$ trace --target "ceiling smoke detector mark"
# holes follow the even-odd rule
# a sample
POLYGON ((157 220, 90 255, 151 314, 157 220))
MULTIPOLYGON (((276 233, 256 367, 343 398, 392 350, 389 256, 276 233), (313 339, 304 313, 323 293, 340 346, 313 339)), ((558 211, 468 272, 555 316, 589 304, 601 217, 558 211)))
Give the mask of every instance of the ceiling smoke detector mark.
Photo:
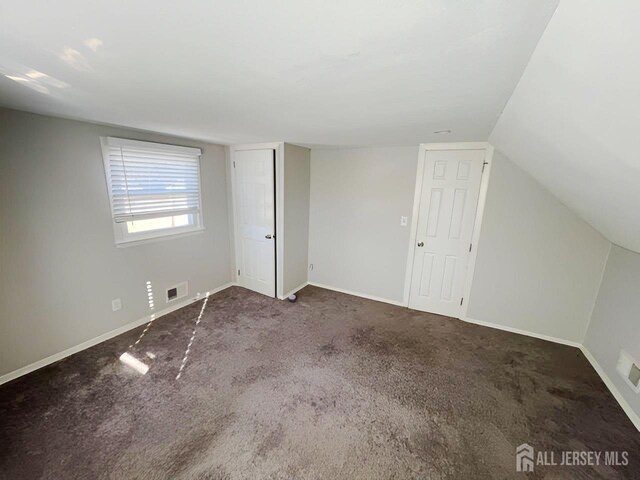
POLYGON ((188 292, 188 282, 183 282, 168 288, 166 292, 167 294, 166 298, 167 302, 171 302, 177 299, 182 298, 187 296, 188 292))
POLYGON ((618 372, 629 386, 637 393, 640 393, 640 362, 636 361, 625 351, 621 351, 616 368, 618 372))

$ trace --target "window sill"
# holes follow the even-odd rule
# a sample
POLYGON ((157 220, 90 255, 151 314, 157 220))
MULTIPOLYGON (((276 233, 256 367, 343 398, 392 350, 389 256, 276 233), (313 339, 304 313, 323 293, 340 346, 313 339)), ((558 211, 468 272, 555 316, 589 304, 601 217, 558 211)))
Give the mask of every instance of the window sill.
POLYGON ((171 233, 145 238, 117 241, 116 244, 116 248, 126 248, 146 244, 160 242, 203 233, 207 229, 203 226, 188 230, 172 233, 171 233))

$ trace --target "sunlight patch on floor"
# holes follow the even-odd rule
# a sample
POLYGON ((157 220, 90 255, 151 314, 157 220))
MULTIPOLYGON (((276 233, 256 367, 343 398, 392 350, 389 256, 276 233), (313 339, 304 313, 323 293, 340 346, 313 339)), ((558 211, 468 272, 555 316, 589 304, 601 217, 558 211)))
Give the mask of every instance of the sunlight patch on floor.
POLYGON ((182 361, 179 371, 176 377, 176 380, 180 379, 181 376, 187 362, 189 354, 197 332, 197 328, 201 321, 203 313, 206 307, 208 301, 209 295, 208 291, 204 300, 199 314, 195 323, 193 331, 182 361))

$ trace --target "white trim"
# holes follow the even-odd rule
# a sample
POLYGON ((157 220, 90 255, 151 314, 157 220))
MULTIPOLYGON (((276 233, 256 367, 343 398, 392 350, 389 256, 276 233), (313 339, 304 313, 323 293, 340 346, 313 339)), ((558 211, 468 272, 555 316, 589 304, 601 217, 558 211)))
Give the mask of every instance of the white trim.
POLYGON ((640 432, 640 417, 633 409, 626 400, 615 384, 606 373, 595 358, 586 347, 581 343, 527 331, 489 322, 477 320, 466 317, 460 320, 465 322, 527 336, 544 340, 573 347, 580 349, 616 400, 625 413, 637 429, 640 432))
POLYGON ((126 248, 144 244, 155 243, 167 240, 190 236, 204 232, 207 229, 203 226, 180 231, 175 231, 175 228, 170 228, 171 232, 163 235, 157 235, 152 237, 120 242, 116 242, 115 246, 118 248, 126 248))
POLYGON ((493 161, 494 147, 488 144, 486 148, 484 161, 485 163, 481 178, 480 190, 477 204, 471 243, 472 247, 468 260, 465 277, 465 285, 463 291, 463 298, 464 300, 461 311, 461 317, 467 318, 468 309, 476 263, 482 224, 486 203, 487 196, 493 161))
POLYGON ((234 145, 230 146, 231 193, 232 201, 232 207, 235 260, 234 277, 240 285, 242 283, 237 274, 240 263, 240 253, 237 215, 238 215, 235 201, 236 185, 236 177, 234 164, 235 152, 239 151, 256 150, 266 150, 271 149, 276 152, 275 171, 275 178, 274 185, 276 197, 275 213, 276 213, 275 235, 276 249, 276 290, 275 294, 276 298, 282 298, 284 275, 283 276, 284 264, 284 142, 272 142, 270 143, 265 143, 241 145, 234 145))
POLYGON ((415 246, 417 235, 417 227, 422 189, 424 169, 427 151, 458 150, 485 150, 485 157, 484 161, 488 163, 482 173, 481 181, 472 237, 472 242, 473 247, 467 263, 463 293, 464 302, 460 309, 460 317, 466 317, 472 285, 478 248, 481 225, 485 207, 494 150, 493 146, 487 142, 461 142, 457 143, 420 143, 417 170, 409 240, 402 305, 408 307, 411 285, 415 252, 415 246))
POLYGON ((459 319, 465 322, 496 329, 540 339, 574 347, 579 348, 583 347, 580 343, 573 341, 528 331, 490 322, 473 319, 468 317, 464 317, 459 319))
MULTIPOLYGON (((489 322, 472 319, 468 317, 460 320, 470 323, 553 342, 573 347, 580 349, 633 424, 640 432, 640 416, 635 412, 595 358, 584 345, 576 342, 505 326, 489 322)), ((0 385, 32 372, 60 360, 145 324, 151 320, 151 315, 142 318, 58 353, 52 355, 26 366, 0 376, 0 385)), ((363 298, 399 306, 404 306, 401 302, 351 291, 313 282, 307 282, 288 293, 283 299, 309 285, 363 298)), ((156 319, 184 307, 201 299, 201 294, 155 313, 156 319)), ((235 285, 235 282, 230 282, 205 293, 205 295, 212 295, 235 285)))
POLYGON ((425 152, 424 145, 420 145, 417 165, 413 204, 410 228, 409 243, 406 268, 405 271, 405 281, 403 295, 403 305, 408 307, 415 253, 415 243, 417 235, 417 226, 419 214, 419 210, 425 164, 424 157, 425 152))
POLYGON ((284 222, 284 211, 285 207, 284 202, 285 194, 284 190, 285 186, 284 176, 285 172, 285 155, 284 142, 280 142, 276 150, 275 175, 276 203, 275 207, 276 211, 276 275, 277 279, 276 284, 276 297, 283 296, 284 286, 284 257, 285 245, 284 222))
POLYGON ((202 149, 195 147, 189 147, 162 143, 143 141, 115 137, 101 136, 100 141, 105 176, 105 180, 110 206, 112 226, 114 233, 114 239, 116 247, 120 248, 164 239, 173 235, 181 235, 199 232, 205 229, 202 195, 202 149), (193 223, 187 226, 166 228, 133 234, 127 232, 126 221, 116 220, 114 209, 113 195, 111 181, 111 169, 109 157, 109 150, 111 146, 122 147, 136 147, 163 152, 192 155, 197 157, 198 177, 198 208, 193 211, 164 212, 163 214, 156 215, 152 214, 138 216, 142 218, 158 218, 179 215, 187 213, 191 215, 193 223))
MULTIPOLYGON (((577 342, 527 331, 493 323, 489 322, 472 319, 468 317, 460 320, 465 322, 531 337, 573 347, 580 349, 607 387, 636 428, 640 431, 640 417, 634 411, 597 361, 584 345, 577 342)), ((355 292, 312 282, 307 282, 310 285, 364 298, 400 306, 404 306, 400 302, 355 292)))
POLYGON ((327 285, 314 282, 308 282, 308 285, 315 286, 321 288, 359 297, 371 300, 390 304, 398 306, 405 307, 404 302, 384 298, 353 291, 335 287, 327 285))
POLYGON ((235 209, 232 187, 232 177, 234 169, 231 158, 230 146, 225 146, 225 163, 226 167, 225 178, 228 188, 226 189, 228 226, 229 230, 229 238, 228 238, 230 249, 229 267, 232 281, 238 283, 236 264, 235 228, 235 217, 234 213, 235 209))
POLYGON ((420 144, 420 148, 425 150, 432 151, 455 150, 480 150, 489 148, 490 144, 487 142, 454 142, 452 143, 424 143, 420 144))
POLYGON ((606 373, 595 358, 584 345, 580 345, 580 349, 591 364, 609 390, 638 431, 640 431, 640 417, 632 408, 614 383, 606 373))
POLYGON ((106 145, 120 147, 127 147, 148 149, 152 149, 158 151, 163 151, 171 153, 177 153, 189 155, 200 156, 202 155, 202 151, 200 148, 183 146, 173 144, 136 140, 117 137, 100 137, 106 140, 106 145))
POLYGON ((278 150, 280 146, 284 142, 267 142, 263 143, 250 144, 230 145, 230 151, 233 152, 237 151, 258 150, 271 149, 278 150))
POLYGON ((122 326, 72 347, 57 353, 8 373, 0 376, 0 385, 32 372, 53 363, 124 333, 147 323, 151 320, 153 315, 155 320, 174 311, 184 307, 201 299, 205 295, 211 295, 219 292, 234 285, 235 283, 231 282, 194 297, 175 304, 167 308, 122 326))
POLYGON ((282 296, 277 297, 281 300, 286 300, 289 296, 294 294, 301 290, 308 285, 309 285, 309 282, 305 282, 290 291, 282 296))
POLYGON ((233 237, 234 262, 233 269, 233 277, 238 284, 240 284, 240 276, 238 273, 240 263, 240 255, 238 245, 239 240, 238 231, 238 220, 237 222, 238 213, 236 205, 236 178, 234 160, 235 155, 234 154, 235 149, 232 145, 229 149, 229 159, 230 183, 231 209, 231 215, 233 223, 233 229, 232 233, 233 237))

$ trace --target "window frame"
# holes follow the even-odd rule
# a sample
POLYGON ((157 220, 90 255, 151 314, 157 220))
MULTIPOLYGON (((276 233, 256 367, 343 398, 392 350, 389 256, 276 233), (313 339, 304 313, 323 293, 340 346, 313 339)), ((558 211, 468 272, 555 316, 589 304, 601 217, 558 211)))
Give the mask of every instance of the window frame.
POLYGON ((116 247, 125 247, 179 237, 203 232, 205 228, 203 220, 203 214, 201 164, 202 152, 200 148, 153 142, 128 139, 117 137, 100 137, 105 177, 111 214, 111 220, 116 247), (142 232, 130 233, 127 227, 127 222, 116 222, 115 218, 113 197, 111 185, 111 172, 109 158, 109 149, 114 146, 146 148, 171 153, 188 153, 198 156, 198 211, 193 212, 175 212, 175 214, 155 217, 151 216, 145 218, 165 218, 187 214, 192 216, 192 224, 184 226, 164 228, 142 232))

